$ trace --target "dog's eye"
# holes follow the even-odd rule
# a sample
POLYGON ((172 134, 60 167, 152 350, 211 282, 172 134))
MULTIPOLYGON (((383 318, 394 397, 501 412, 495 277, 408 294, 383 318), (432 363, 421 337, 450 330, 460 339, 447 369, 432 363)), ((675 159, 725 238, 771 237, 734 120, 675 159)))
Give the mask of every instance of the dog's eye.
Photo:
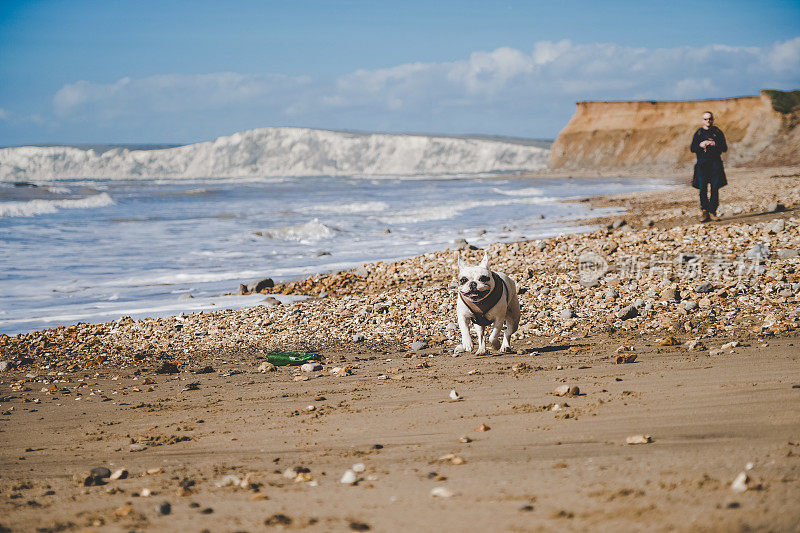
POLYGON ((460 284, 464 284, 468 281, 466 277, 461 277, 459 281, 460 284))
POLYGON ((489 277, 484 275, 479 278, 479 282, 480 281, 484 283, 488 282, 490 278, 489 277))

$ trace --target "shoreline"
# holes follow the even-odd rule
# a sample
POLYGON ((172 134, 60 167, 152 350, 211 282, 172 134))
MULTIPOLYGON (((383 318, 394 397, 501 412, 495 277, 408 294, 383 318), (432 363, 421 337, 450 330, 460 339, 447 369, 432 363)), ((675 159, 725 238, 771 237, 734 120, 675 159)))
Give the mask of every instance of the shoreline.
MULTIPOLYGON (((592 232, 487 246, 491 266, 512 276, 520 286, 523 317, 511 354, 450 357, 458 335, 454 332, 453 251, 449 250, 276 285, 273 293, 327 295, 294 303, 174 317, 76 325, 0 339, 1 360, 12 363, 0 375, 0 525, 12 530, 105 528, 112 531, 177 529, 252 530, 278 525, 312 531, 347 530, 471 530, 631 530, 647 526, 656 530, 793 529, 800 520, 795 501, 800 488, 800 370, 796 345, 800 337, 800 173, 778 179, 774 169, 730 170, 729 185, 721 191, 722 221, 698 225, 696 192, 690 188, 591 198, 590 206, 629 207, 629 213, 593 219, 602 228, 592 232), (308 372, 282 366, 269 372, 263 355, 274 348, 318 352, 322 367, 308 372), (128 470, 127 479, 93 481, 85 473, 97 466, 128 470), (580 386, 580 394, 567 398, 553 395, 560 384, 580 386), (740 493, 730 488, 740 471, 749 479, 740 493), (625 444, 634 435, 650 435, 644 445, 625 444), (353 468, 354 483, 339 483, 344 472, 353 468), (172 506, 168 516, 159 510, 164 501, 172 506), (453 388, 463 399, 449 400, 453 388)), ((462 257, 477 260, 482 251, 461 251, 462 257)))
MULTIPOLYGON (((553 236, 563 232, 585 232, 582 222, 603 212, 592 213, 588 206, 570 207, 575 195, 585 191, 597 195, 609 190, 623 191, 632 188, 669 187, 661 180, 647 184, 625 180, 600 180, 595 191, 588 191, 594 182, 583 180, 575 182, 548 178, 543 186, 532 180, 518 180, 516 176, 495 176, 476 180, 481 188, 519 189, 531 183, 548 205, 532 206, 524 224, 514 220, 510 209, 498 210, 491 219, 507 217, 509 226, 500 231, 500 224, 479 220, 483 215, 472 217, 473 211, 465 212, 475 223, 471 224, 460 218, 435 225, 417 245, 413 234, 404 239, 406 228, 391 223, 391 216, 383 227, 378 221, 372 230, 399 231, 399 235, 373 235, 366 240, 376 245, 375 251, 369 246, 361 251, 338 240, 327 244, 327 236, 318 243, 317 259, 313 258, 314 243, 305 251, 312 256, 305 263, 295 260, 287 263, 251 254, 251 262, 235 261, 227 265, 229 277, 241 270, 241 276, 211 284, 189 284, 169 279, 169 267, 161 268, 160 280, 126 283, 118 278, 138 279, 149 275, 148 271, 139 271, 135 264, 128 264, 123 256, 117 257, 120 275, 97 277, 77 275, 74 282, 87 289, 76 293, 77 299, 58 297, 62 287, 55 287, 51 297, 43 293, 38 312, 22 297, 6 299, 6 313, 0 317, 0 334, 16 335, 82 322, 96 324, 112 321, 130 314, 135 319, 172 316, 177 314, 241 308, 260 304, 251 296, 240 297, 238 286, 269 276, 277 282, 297 281, 315 274, 325 275, 336 271, 356 268, 365 263, 396 261, 424 253, 452 248, 455 239, 466 237, 473 244, 484 246, 493 241, 505 242, 553 236), (162 295, 151 290, 146 294, 135 294, 139 282, 142 287, 163 282, 167 284, 162 295), (107 284, 119 286, 119 293, 112 296, 97 289, 107 284), (183 304, 177 299, 171 301, 165 291, 170 291, 177 297, 184 291, 183 304), (467 225, 460 228, 451 226, 454 221, 467 225), (534 215, 540 213, 538 221, 534 215)), ((296 226, 303 231, 329 231, 335 235, 343 222, 344 236, 349 228, 342 220, 331 221, 327 215, 320 219, 330 225, 308 228, 304 225, 296 226)), ((182 276, 199 279, 207 275, 211 277, 216 270, 207 270, 200 264, 186 270, 172 271, 176 280, 182 276)), ((282 237, 267 234, 270 238, 262 245, 279 252, 283 246, 282 237)), ((498 198, 520 203, 537 194, 526 190, 511 200, 508 192, 498 198)), ((273 221, 268 231, 283 232, 288 229, 279 221, 273 221)), ((6 279, 8 294, 16 294, 19 284, 6 279)), ((257 228, 238 227, 245 237, 257 228)), ((13 219, 7 222, 11 228, 22 222, 13 219)), ((455 183, 443 187, 450 189, 462 187, 455 183)), ((304 219, 322 215, 313 212, 304 219)), ((425 220, 428 214, 413 214, 425 220)), ((350 239, 364 237, 351 234, 350 239)), ((111 220, 129 220, 124 217, 111 220)), ((87 253, 93 248, 89 243, 87 253)))

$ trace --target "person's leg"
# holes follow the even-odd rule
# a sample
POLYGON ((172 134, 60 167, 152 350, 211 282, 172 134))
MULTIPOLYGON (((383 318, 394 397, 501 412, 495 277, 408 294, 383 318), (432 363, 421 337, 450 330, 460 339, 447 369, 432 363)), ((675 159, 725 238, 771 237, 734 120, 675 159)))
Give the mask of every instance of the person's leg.
POLYGON ((719 181, 716 176, 712 176, 709 180, 710 192, 710 197, 708 202, 708 206, 707 210, 712 214, 716 216, 719 203, 719 181))
POLYGON ((700 187, 699 188, 699 195, 701 211, 701 222, 709 221, 708 211, 709 213, 709 204, 710 204, 708 195, 709 183, 708 175, 702 165, 699 169, 698 179, 700 187))

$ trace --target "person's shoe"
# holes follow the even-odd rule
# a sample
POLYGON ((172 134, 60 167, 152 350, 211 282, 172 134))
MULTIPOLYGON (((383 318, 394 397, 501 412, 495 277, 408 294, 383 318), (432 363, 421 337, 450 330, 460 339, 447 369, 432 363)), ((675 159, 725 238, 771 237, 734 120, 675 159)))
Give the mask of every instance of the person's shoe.
POLYGON ((705 210, 701 210, 701 215, 700 222, 702 223, 710 221, 711 219, 708 211, 705 210))
POLYGON ((719 218, 715 212, 709 212, 709 217, 711 221, 718 221, 719 219, 719 218))

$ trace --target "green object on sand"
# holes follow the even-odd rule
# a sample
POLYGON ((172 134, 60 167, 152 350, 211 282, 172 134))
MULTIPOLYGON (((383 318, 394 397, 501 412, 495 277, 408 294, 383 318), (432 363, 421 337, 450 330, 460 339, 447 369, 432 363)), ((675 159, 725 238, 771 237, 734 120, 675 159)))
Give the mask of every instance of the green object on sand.
POLYGON ((277 350, 267 353, 267 361, 276 366, 297 365, 301 365, 307 362, 315 360, 318 358, 318 354, 312 354, 303 352, 291 351, 284 351, 277 350))

